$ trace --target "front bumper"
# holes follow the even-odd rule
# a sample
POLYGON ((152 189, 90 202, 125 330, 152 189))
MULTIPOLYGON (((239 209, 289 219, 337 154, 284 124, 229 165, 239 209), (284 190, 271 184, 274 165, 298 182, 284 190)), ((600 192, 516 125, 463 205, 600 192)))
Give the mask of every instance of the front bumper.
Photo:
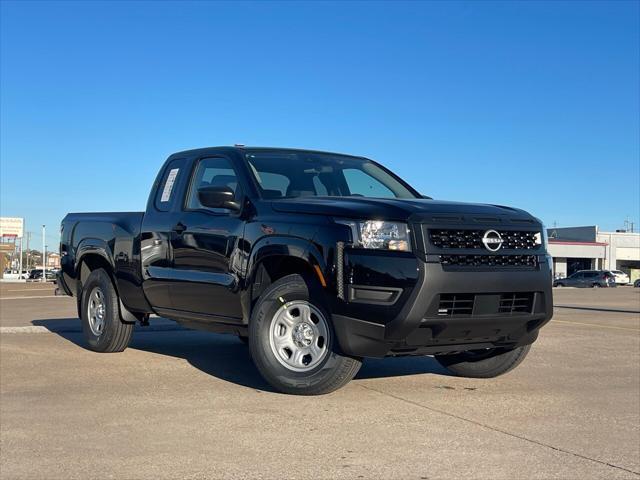
POLYGON ((401 255, 397 253, 352 251, 346 250, 345 256, 346 295, 344 301, 334 306, 332 318, 339 345, 344 353, 355 356, 374 357, 405 355, 426 355, 485 348, 526 345, 535 341, 539 329, 551 319, 553 310, 551 274, 548 257, 540 254, 537 267, 532 269, 487 269, 481 270, 447 269, 441 263, 425 261, 410 255, 401 255), (458 311, 441 307, 447 298, 463 298, 467 309, 458 311), (515 311, 504 307, 506 299, 524 297, 528 303, 515 311))

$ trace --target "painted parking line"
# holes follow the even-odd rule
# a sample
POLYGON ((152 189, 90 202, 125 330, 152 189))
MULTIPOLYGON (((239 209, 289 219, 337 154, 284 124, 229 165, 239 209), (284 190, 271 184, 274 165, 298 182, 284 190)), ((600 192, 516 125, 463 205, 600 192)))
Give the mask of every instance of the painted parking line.
MULTIPOLYGON (((51 329, 47 327, 39 325, 7 327, 0 327, 0 335, 11 334, 50 334, 73 333, 82 333, 82 329, 80 325, 76 324, 77 325, 61 326, 56 326, 51 329)), ((146 332, 161 332, 190 331, 190 330, 178 324, 161 324, 156 326, 151 325, 144 327, 136 326, 135 333, 146 332)))
POLYGON ((33 296, 28 296, 6 297, 1 297, 0 295, 0 301, 9 300, 17 300, 32 299, 53 298, 71 298, 65 295, 35 295, 33 296))
POLYGON ((50 291, 54 289, 50 287, 46 288, 32 288, 26 287, 28 288, 20 289, 9 289, 6 291, 11 292, 21 292, 40 291, 50 291))
POLYGON ((571 309, 582 310, 597 311, 619 313, 627 313, 640 314, 640 310, 638 310, 627 308, 600 307, 594 306, 568 305, 559 304, 555 304, 553 308, 558 308, 571 309))
POLYGON ((551 320, 551 324, 556 323, 572 324, 577 325, 595 327, 599 328, 612 329, 632 331, 636 332, 640 332, 640 328, 619 327, 615 326, 598 324, 593 324, 580 322, 576 322, 559 320, 551 320))
POLYGON ((43 326, 24 326, 20 327, 0 327, 0 334, 28 333, 54 333, 50 331, 50 330, 43 326))

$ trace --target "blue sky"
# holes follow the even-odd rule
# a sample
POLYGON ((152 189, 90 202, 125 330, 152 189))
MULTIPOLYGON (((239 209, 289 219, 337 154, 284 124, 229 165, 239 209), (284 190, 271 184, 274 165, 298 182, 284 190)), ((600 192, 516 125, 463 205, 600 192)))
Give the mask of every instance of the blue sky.
POLYGON ((170 153, 188 148, 238 143, 323 149, 369 156, 387 165, 423 192, 439 199, 508 204, 529 210, 550 225, 597 224, 606 229, 620 228, 625 217, 640 221, 639 2, 509 2, 277 3, 139 2, 5 2, 0 3, 1 157, 1 215, 24 217, 38 244, 41 223, 48 224, 47 244, 56 244, 59 222, 67 211, 142 210, 157 169, 170 153))

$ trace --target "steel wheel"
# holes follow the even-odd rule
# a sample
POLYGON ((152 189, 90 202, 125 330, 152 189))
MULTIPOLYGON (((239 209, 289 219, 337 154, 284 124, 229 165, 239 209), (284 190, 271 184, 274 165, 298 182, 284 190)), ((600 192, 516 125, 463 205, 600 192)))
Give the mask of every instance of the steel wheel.
POLYGON ((329 330, 327 321, 321 311, 307 301, 297 300, 282 305, 275 314, 270 325, 270 333, 269 337, 271 349, 278 362, 288 369, 297 372, 307 372, 318 366, 327 357, 329 340, 329 330))
POLYGON ((106 316, 106 309, 104 295, 102 291, 99 287, 94 287, 90 294, 87 306, 88 316, 88 322, 92 333, 96 336, 100 336, 104 328, 106 316))

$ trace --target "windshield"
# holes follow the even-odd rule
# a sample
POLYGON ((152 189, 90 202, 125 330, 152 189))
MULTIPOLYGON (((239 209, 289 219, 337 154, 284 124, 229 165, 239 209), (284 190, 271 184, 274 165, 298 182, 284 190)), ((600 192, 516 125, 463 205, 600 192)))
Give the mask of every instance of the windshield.
POLYGON ((373 162, 368 160, 344 156, 309 152, 268 151, 266 152, 249 152, 246 156, 251 171, 261 191, 262 197, 271 199, 310 196, 333 196, 344 197, 348 196, 382 198, 400 198, 411 199, 420 198, 418 194, 402 181, 373 162))

